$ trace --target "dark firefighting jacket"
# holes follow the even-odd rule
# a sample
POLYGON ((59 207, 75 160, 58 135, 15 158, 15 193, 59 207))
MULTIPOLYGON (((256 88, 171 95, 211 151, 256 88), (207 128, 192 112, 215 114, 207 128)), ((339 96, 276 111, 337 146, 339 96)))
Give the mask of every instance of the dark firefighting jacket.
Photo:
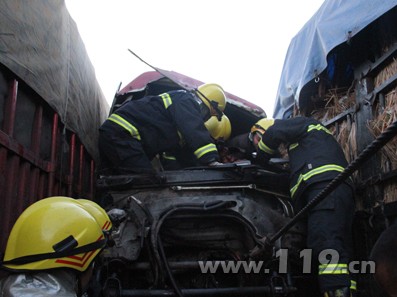
POLYGON ((141 142, 147 156, 151 159, 158 153, 167 152, 171 152, 180 148, 186 146, 192 151, 201 164, 206 164, 219 159, 217 148, 204 124, 199 105, 194 95, 183 90, 179 91, 172 91, 156 96, 148 96, 141 99, 127 102, 115 111, 108 119, 123 129, 127 130, 132 136, 141 142))
POLYGON ((276 119, 274 123, 264 134, 259 144, 259 152, 268 158, 276 153, 278 146, 282 143, 287 144, 290 166, 290 192, 292 198, 298 198, 307 186, 317 182, 331 180, 341 173, 347 165, 347 162, 342 149, 330 131, 318 121, 314 119, 303 117, 297 117, 292 119, 280 120, 276 119))

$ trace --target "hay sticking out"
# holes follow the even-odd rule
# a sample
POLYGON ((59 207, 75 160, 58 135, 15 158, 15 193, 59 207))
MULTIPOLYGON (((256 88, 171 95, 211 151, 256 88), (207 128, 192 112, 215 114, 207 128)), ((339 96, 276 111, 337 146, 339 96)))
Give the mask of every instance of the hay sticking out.
POLYGON ((397 63, 396 59, 393 58, 393 61, 387 66, 380 71, 376 77, 375 76, 374 83, 375 87, 378 87, 384 82, 397 73, 397 63))
POLYGON ((337 140, 341 145, 343 150, 346 158, 349 163, 353 161, 356 157, 357 152, 356 131, 356 125, 352 124, 348 121, 343 121, 339 126, 339 134, 335 136, 337 140))
POLYGON ((343 89, 329 89, 325 97, 325 104, 324 108, 320 110, 316 110, 312 115, 312 116, 320 121, 324 122, 333 118, 341 113, 355 105, 355 93, 346 93, 346 88, 343 89))
MULTIPOLYGON (((343 112, 354 106, 355 102, 355 93, 346 93, 346 89, 330 89, 325 98, 326 103, 324 108, 313 113, 312 117, 322 122, 329 121, 343 112)), ((356 125, 352 123, 349 115, 348 118, 336 124, 329 128, 341 146, 345 154, 346 158, 349 162, 353 161, 356 157, 357 148, 356 139, 356 125)))
POLYGON ((331 131, 335 138, 341 146, 344 152, 346 158, 349 163, 355 158, 355 151, 356 145, 355 136, 356 132, 355 125, 346 120, 343 121, 328 128, 331 131))

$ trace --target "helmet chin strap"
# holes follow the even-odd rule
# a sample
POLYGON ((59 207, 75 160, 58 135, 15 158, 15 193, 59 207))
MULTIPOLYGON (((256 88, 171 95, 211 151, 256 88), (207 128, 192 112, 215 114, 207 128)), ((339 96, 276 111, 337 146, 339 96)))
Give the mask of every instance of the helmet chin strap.
POLYGON ((70 249, 66 249, 61 251, 50 252, 46 253, 23 256, 9 260, 5 261, 0 261, 0 265, 8 264, 15 265, 20 265, 44 260, 61 258, 80 254, 88 252, 99 249, 103 249, 107 243, 107 237, 104 238, 92 243, 70 249))
POLYGON ((249 139, 252 144, 254 139, 254 138, 256 134, 260 136, 260 139, 262 139, 264 133, 260 133, 259 131, 254 131, 256 132, 250 132, 248 136, 249 139))
POLYGON ((218 102, 208 99, 205 95, 196 88, 194 91, 201 95, 210 105, 214 110, 215 110, 218 121, 221 121, 222 115, 223 117, 223 112, 219 109, 218 104, 218 102))

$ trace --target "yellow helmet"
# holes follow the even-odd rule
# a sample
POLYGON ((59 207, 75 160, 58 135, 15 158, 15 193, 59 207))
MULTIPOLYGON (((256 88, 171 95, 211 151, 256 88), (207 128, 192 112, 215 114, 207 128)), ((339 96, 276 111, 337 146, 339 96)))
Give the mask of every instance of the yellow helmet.
POLYGON ((90 200, 86 199, 77 199, 76 202, 81 204, 83 207, 85 209, 95 218, 98 224, 99 224, 103 231, 109 231, 112 227, 112 223, 106 211, 96 203, 90 200))
POLYGON ((224 114, 223 113, 220 121, 219 121, 217 116, 211 116, 210 119, 205 122, 205 125, 208 130, 213 138, 217 140, 226 140, 230 137, 231 133, 231 124, 229 118, 224 114))
MULTIPOLYGON (((96 220, 99 225, 102 229, 104 231, 108 231, 112 228, 112 224, 110 219, 108 215, 105 210, 96 203, 90 200, 86 199, 77 199, 69 197, 63 196, 52 196, 54 197, 50 197, 54 203, 54 201, 69 202, 75 203, 82 207, 92 215, 96 220)), ((45 199, 40 200, 35 203, 47 203, 45 199)))
POLYGON ((260 133, 262 135, 264 134, 266 130, 274 124, 274 119, 270 118, 265 118, 260 120, 252 126, 251 131, 251 135, 252 135, 256 132, 260 133))
POLYGON ((198 88, 198 92, 197 92, 199 97, 208 108, 211 112, 212 115, 217 115, 218 113, 217 111, 223 112, 225 110, 226 104, 226 97, 225 93, 223 89, 220 85, 213 83, 209 83, 201 85, 198 88))
POLYGON ((19 217, 13 227, 8 239, 3 262, 3 266, 12 270, 39 270, 57 268, 70 268, 79 271, 85 271, 90 265, 99 252, 105 247, 106 243, 105 237, 95 218, 80 205, 69 198, 65 197, 50 197, 39 201, 28 207, 19 217))

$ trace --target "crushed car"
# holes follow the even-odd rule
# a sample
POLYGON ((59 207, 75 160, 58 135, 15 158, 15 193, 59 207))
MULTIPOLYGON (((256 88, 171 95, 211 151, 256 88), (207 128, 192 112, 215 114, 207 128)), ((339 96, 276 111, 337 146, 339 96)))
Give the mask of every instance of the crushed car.
MULTIPOLYGON (((301 261, 299 252, 304 246, 305 230, 299 225, 294 226, 271 247, 265 247, 264 238, 276 232, 289 221, 294 214, 289 196, 288 181, 288 166, 277 161, 264 167, 246 159, 214 167, 201 166, 167 171, 159 169, 154 173, 119 175, 101 171, 97 184, 99 202, 108 212, 113 222, 112 245, 104 251, 95 279, 102 296, 304 296, 304 290, 300 290, 302 295, 295 295, 299 287, 307 287, 310 277, 301 278, 301 261), (281 251, 287 251, 288 255, 282 256, 281 251)), ((166 76, 154 71, 145 73, 117 93, 110 111, 111 113, 128 100, 137 100, 147 95, 155 95, 184 86, 193 89, 203 83, 175 72, 167 72, 166 76)), ((232 127, 232 137, 246 133, 257 120, 267 116, 261 108, 232 94, 226 93, 228 103, 224 113, 229 117, 232 127)))

